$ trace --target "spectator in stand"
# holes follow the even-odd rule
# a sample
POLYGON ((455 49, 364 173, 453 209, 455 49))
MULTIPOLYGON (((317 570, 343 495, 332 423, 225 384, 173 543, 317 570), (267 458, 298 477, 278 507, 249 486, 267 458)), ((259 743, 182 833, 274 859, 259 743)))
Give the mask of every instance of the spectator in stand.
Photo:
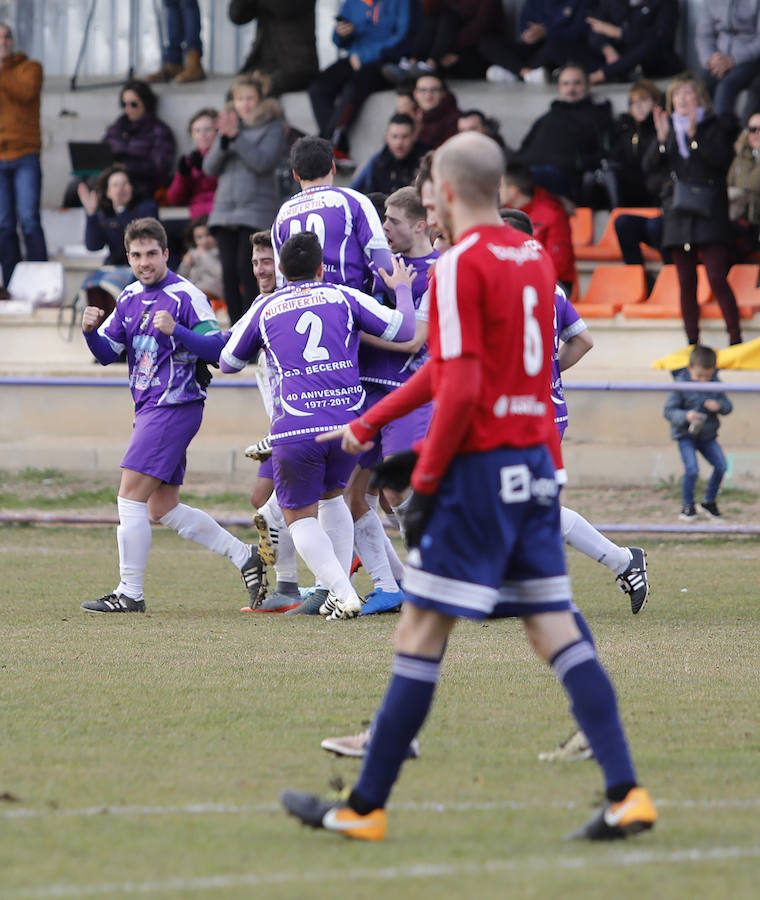
POLYGON ((336 20, 333 41, 344 55, 317 76, 308 89, 313 112, 319 128, 319 135, 332 143, 335 160, 348 164, 349 156, 348 132, 366 99, 371 93, 384 89, 387 85, 381 73, 382 64, 390 60, 396 60, 408 51, 412 36, 419 20, 419 0, 344 0, 336 20))
POLYGON ((392 116, 386 130, 384 148, 373 156, 351 184, 352 188, 367 194, 378 192, 389 195, 397 190, 410 184, 413 180, 421 158, 429 148, 415 139, 415 122, 409 115, 396 113, 392 116))
POLYGON ((552 193, 579 202, 584 173, 594 171, 609 154, 613 127, 612 107, 608 100, 596 104, 591 95, 587 76, 581 65, 569 63, 560 70, 558 82, 558 99, 553 101, 549 111, 536 120, 523 140, 518 153, 519 160, 530 167, 535 183, 552 193))
POLYGON ((135 279, 129 266, 123 238, 127 227, 134 219, 157 216, 158 209, 154 200, 141 198, 137 193, 129 172, 123 164, 115 164, 98 176, 95 190, 90 190, 84 182, 79 184, 77 190, 79 198, 86 215, 85 244, 88 250, 97 251, 107 247, 109 252, 103 267, 87 275, 80 288, 81 306, 98 306, 107 316, 114 309, 116 299, 124 288, 135 279))
POLYGON ((478 109, 471 109, 460 113, 457 125, 457 132, 475 131, 485 135, 496 141, 505 153, 505 158, 509 161, 514 155, 514 151, 506 145, 499 131, 499 123, 495 118, 486 116, 484 112, 478 109))
MULTIPOLYGON (((47 261, 47 249, 40 219, 41 176, 40 157, 41 142, 40 123, 40 99, 43 77, 42 66, 37 62, 29 60, 25 54, 15 52, 12 31, 6 24, 0 24, 0 262, 4 284, 8 283, 16 263, 22 258, 16 228, 20 224, 23 235, 27 261, 47 261)), ((7 297, 5 289, 0 287, 0 291, 7 297)))
POLYGON ((649 0, 645 2, 626 0, 592 0, 586 20, 590 29, 588 40, 590 48, 602 57, 602 64, 590 72, 589 78, 592 85, 608 81, 630 81, 634 71, 652 77, 671 76, 684 67, 674 47, 679 17, 678 0, 649 0))
POLYGON ((189 247, 183 257, 177 273, 187 279, 206 294, 211 303, 222 301, 222 269, 217 244, 208 227, 207 215, 192 219, 187 234, 189 247))
POLYGON ((535 185, 529 169, 517 162, 508 165, 500 183, 499 202, 501 207, 518 209, 528 215, 533 225, 533 234, 547 251, 555 266, 557 280, 569 297, 577 276, 568 214, 560 201, 544 189, 535 185))
POLYGON ((201 64, 202 51, 201 32, 201 20, 198 0, 163 0, 163 7, 166 30, 165 40, 162 49, 162 64, 160 69, 146 78, 151 82, 166 82, 189 83, 205 80, 206 76, 201 64))
POLYGON ((416 80, 414 90, 414 98, 422 111, 422 118, 419 136, 421 142, 434 150, 447 139, 457 133, 457 125, 461 114, 455 96, 448 89, 444 80, 438 75, 421 75, 416 80))
POLYGON ((572 60, 591 70, 599 65, 600 56, 587 45, 588 27, 586 20, 590 0, 568 0, 564 4, 550 0, 526 0, 522 7, 519 20, 517 40, 512 40, 504 34, 485 35, 479 43, 480 54, 491 64, 486 73, 487 80, 498 83, 507 83, 521 80, 532 83, 546 83, 548 72, 572 60))
POLYGON ((383 68, 383 76, 396 85, 422 75, 439 72, 451 77, 470 78, 482 78, 485 68, 482 56, 477 51, 478 42, 494 26, 498 12, 496 0, 440 0, 434 3, 428 3, 413 44, 411 58, 403 57, 396 63, 388 63, 383 68))
POLYGON ((283 93, 307 89, 319 72, 315 34, 315 0, 231 0, 228 12, 230 20, 238 26, 256 20, 256 35, 251 50, 242 67, 241 72, 254 72, 267 75, 270 80, 269 94, 276 97, 283 93))
POLYGON ((733 241, 728 212, 726 177, 733 151, 731 134, 724 118, 711 112, 709 95, 704 84, 688 71, 674 78, 668 88, 665 109, 655 107, 654 118, 658 142, 651 145, 644 159, 644 171, 670 173, 671 179, 665 181, 663 200, 664 231, 662 245, 670 249, 679 277, 681 308, 689 344, 699 344, 699 307, 697 301, 697 264, 701 261, 705 266, 710 286, 722 312, 731 344, 741 343, 742 339, 736 299, 727 281, 733 241), (676 188, 682 184, 702 186, 706 199, 703 211, 688 210, 684 201, 676 197, 676 188))
POLYGON ((276 175, 278 165, 287 151, 286 126, 279 103, 274 98, 265 98, 261 82, 255 75, 245 74, 234 78, 231 89, 232 104, 221 113, 218 120, 218 132, 203 162, 203 173, 219 179, 208 224, 217 242, 222 263, 224 296, 231 323, 236 323, 258 293, 257 283, 252 271, 250 235, 270 227, 280 204, 276 175))
POLYGON ((737 234, 737 250, 743 257, 758 249, 758 237, 760 233, 760 110, 750 116, 747 128, 742 131, 735 145, 735 157, 729 169, 727 179, 729 203, 729 215, 737 234))
POLYGON ((736 98, 740 91, 749 85, 758 72, 760 61, 760 4, 752 0, 714 0, 700 6, 697 24, 696 43, 700 62, 703 67, 702 77, 713 100, 713 110, 716 115, 733 115, 736 98))
POLYGON ((123 163, 127 168, 136 190, 144 197, 152 197, 157 189, 168 186, 175 155, 175 139, 168 125, 156 116, 158 98, 146 82, 133 79, 125 84, 120 93, 120 104, 124 111, 107 129, 102 141, 110 147, 115 162, 123 163))
POLYGON ((396 91, 394 105, 396 113, 405 114, 409 116, 413 119, 415 128, 414 136, 417 141, 422 123, 422 111, 413 95, 413 88, 410 86, 400 86, 396 91))

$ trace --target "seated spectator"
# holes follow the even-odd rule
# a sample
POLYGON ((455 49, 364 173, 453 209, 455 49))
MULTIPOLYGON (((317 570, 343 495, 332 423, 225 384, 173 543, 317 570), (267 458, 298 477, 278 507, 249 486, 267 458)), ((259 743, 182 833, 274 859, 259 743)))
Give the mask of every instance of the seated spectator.
POLYGON ((488 117, 480 109, 471 109, 460 113, 457 125, 457 132, 474 131, 484 134, 497 142, 503 150, 508 162, 514 155, 514 151, 507 147, 500 133, 498 121, 492 117, 488 117))
POLYGON ((716 115, 733 115, 736 98, 740 91, 749 85, 757 73, 760 59, 760 4, 751 0, 714 0, 700 5, 697 23, 696 42, 700 63, 703 67, 702 77, 713 100, 713 110, 716 115))
POLYGON ((287 151, 286 126, 279 103, 274 98, 266 98, 260 80, 251 74, 238 75, 231 84, 232 104, 219 115, 218 132, 203 162, 203 173, 219 179, 208 225, 218 244, 223 273, 223 294, 232 325, 240 318, 258 293, 257 284, 252 272, 250 234, 271 227, 280 204, 276 174, 278 166, 287 151))
POLYGON ((548 73, 571 60, 590 70, 598 67, 600 60, 598 53, 587 46, 588 26, 586 20, 590 0, 569 0, 565 3, 558 3, 551 0, 525 0, 521 10, 518 27, 518 38, 514 41, 504 34, 485 35, 479 42, 479 51, 490 65, 486 73, 487 81, 508 83, 519 80, 545 83, 548 73))
POLYGON ((230 20, 238 26, 256 20, 256 30, 254 42, 240 72, 254 72, 268 76, 270 80, 269 93, 274 97, 286 92, 306 90, 319 73, 315 33, 315 0, 231 0, 228 11, 230 20))
POLYGON ((457 133, 457 125, 461 114, 455 96, 448 89, 444 80, 438 75, 422 75, 415 81, 414 98, 422 112, 419 140, 429 147, 435 149, 447 139, 457 133))
POLYGON ((158 188, 166 187, 169 183, 175 152, 175 139, 168 125, 156 116, 158 99, 148 84, 144 81, 135 80, 125 83, 120 95, 120 104, 124 111, 108 128, 102 140, 109 145, 115 161, 126 166, 136 190, 144 197, 152 197, 158 188))
POLYGON ((78 184, 78 195, 86 214, 85 243, 88 250, 97 251, 107 247, 109 252, 103 267, 89 274, 80 287, 80 304, 100 307, 107 315, 114 309, 116 299, 124 288, 134 280, 134 276, 128 264, 124 241, 125 230, 132 220, 147 217, 156 217, 158 210, 154 199, 142 199, 136 190, 130 174, 125 166, 116 163, 99 176, 94 192, 84 183, 78 184))
POLYGON ((319 128, 319 135, 332 143, 336 162, 349 160, 348 133, 365 100, 372 93, 387 86, 380 70, 384 62, 397 59, 407 52, 413 31, 419 19, 419 0, 343 0, 332 39, 338 48, 346 54, 322 72, 313 80, 308 89, 313 112, 319 128))
POLYGON ((373 156, 351 184, 352 188, 367 194, 378 192, 388 195, 400 188, 409 185, 413 180, 421 158, 429 148, 415 139, 415 122, 410 116, 396 113, 392 116, 386 130, 384 148, 373 156))
POLYGON ((518 152, 519 160, 530 167, 535 183, 552 193, 579 202, 584 173, 594 171, 609 154, 613 124, 611 104, 607 100, 596 104, 590 94, 588 79, 583 68, 573 62, 561 68, 558 83, 558 99, 552 102, 550 110, 533 123, 518 152))
POLYGON ((760 233, 760 110, 750 116, 747 128, 742 131, 735 145, 736 154, 729 169, 727 179, 729 203, 729 215, 737 233, 737 250, 743 258, 758 249, 758 237, 760 233))
POLYGON ((222 299, 222 270, 217 243, 209 229, 207 216, 200 216, 191 221, 187 231, 188 248, 181 261, 177 270, 178 274, 188 279, 205 293, 213 304, 224 305, 222 299))
POLYGON ((627 81, 637 72, 650 77, 670 76, 681 70, 683 65, 674 48, 679 16, 678 0, 649 0, 635 3, 630 0, 592 0, 586 20, 590 29, 588 45, 603 58, 601 65, 590 72, 589 79, 592 84, 608 81, 627 81))
POLYGON ((616 120, 610 159, 613 166, 617 184, 617 206, 644 207, 659 206, 663 180, 662 175, 655 173, 645 173, 642 168, 642 160, 650 145, 657 140, 654 124, 653 113, 655 106, 663 106, 664 94, 653 82, 643 79, 631 86, 628 95, 628 112, 620 115, 616 120))
POLYGON ((409 85, 397 87, 394 103, 396 113, 409 115, 413 120, 415 128, 414 137, 417 141, 422 123, 422 111, 413 95, 413 87, 409 85))
POLYGON ((500 182, 499 195, 500 206, 520 210, 528 215, 533 225, 533 234, 546 250, 555 265, 557 280, 570 297, 576 277, 575 260, 569 218, 563 204, 555 197, 543 188, 536 186, 528 168, 518 163, 508 164, 500 182))

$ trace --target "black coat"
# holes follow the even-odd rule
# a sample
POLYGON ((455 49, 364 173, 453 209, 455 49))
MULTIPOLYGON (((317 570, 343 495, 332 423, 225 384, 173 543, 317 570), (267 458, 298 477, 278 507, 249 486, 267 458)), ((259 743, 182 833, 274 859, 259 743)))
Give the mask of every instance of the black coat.
POLYGON ((630 114, 624 113, 616 120, 611 159, 615 166, 619 192, 619 205, 633 207, 659 206, 662 187, 667 174, 659 171, 645 173, 642 168, 643 159, 652 144, 658 142, 651 113, 643 123, 638 123, 630 114))
POLYGON ((657 142, 652 143, 644 158, 645 172, 669 174, 671 179, 665 181, 662 204, 664 220, 662 247, 732 242, 733 236, 729 223, 726 177, 733 155, 732 125, 726 120, 709 112, 697 127, 694 138, 689 143, 689 156, 685 160, 679 153, 674 132, 672 127, 662 153, 657 142), (712 213, 708 218, 673 210, 673 183, 675 177, 696 184, 714 186, 715 195, 712 213))
POLYGON ((390 151, 387 145, 374 157, 364 173, 352 183, 352 187, 366 194, 377 192, 389 195, 398 189, 409 185, 413 182, 421 158, 430 148, 418 141, 413 146, 408 156, 399 160, 390 151))

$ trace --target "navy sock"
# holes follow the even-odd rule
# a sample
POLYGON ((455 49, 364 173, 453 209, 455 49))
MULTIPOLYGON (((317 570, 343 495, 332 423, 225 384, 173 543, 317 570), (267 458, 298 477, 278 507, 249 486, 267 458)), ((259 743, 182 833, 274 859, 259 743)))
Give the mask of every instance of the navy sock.
POLYGON ((440 660, 398 653, 394 659, 391 679, 383 702, 374 720, 372 736, 359 778, 349 800, 350 806, 362 815, 374 809, 384 807, 408 750, 409 745, 423 724, 431 705, 440 670, 440 660))
POLYGON ((591 630, 586 621, 575 604, 573 603, 572 608, 572 612, 577 626, 583 638, 596 650, 595 642, 591 630))
POLYGON ((584 639, 562 648, 551 660, 551 666, 556 676, 562 683, 569 696, 573 713, 580 727, 586 735, 595 757, 603 770, 606 790, 618 794, 623 786, 635 786, 636 778, 630 753, 619 716, 615 692, 608 676, 596 657, 593 647, 584 639))

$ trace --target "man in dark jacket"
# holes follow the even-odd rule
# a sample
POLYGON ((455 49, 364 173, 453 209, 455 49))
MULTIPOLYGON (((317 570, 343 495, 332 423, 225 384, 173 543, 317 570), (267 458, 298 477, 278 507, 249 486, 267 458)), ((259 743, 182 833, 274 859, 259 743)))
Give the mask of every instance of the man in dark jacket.
POLYGON ((568 64, 560 72, 558 83, 558 99, 553 102, 548 112, 536 120, 523 141, 518 154, 520 161, 530 167, 535 183, 554 194, 579 202, 583 174, 599 167, 601 160, 609 153, 613 123, 611 104, 607 101, 596 103, 590 95, 588 79, 583 69, 574 64, 568 64))
POLYGON ((416 125, 411 116, 401 113, 395 113, 390 119, 385 136, 385 144, 381 151, 373 156, 352 182, 351 187, 366 194, 377 192, 390 195, 400 188, 410 185, 414 179, 420 160, 429 148, 415 139, 416 125))
POLYGON ((305 90, 317 75, 319 70, 315 37, 315 0, 231 0, 229 7, 229 18, 234 24, 241 25, 256 19, 256 36, 250 52, 243 65, 241 72, 257 71, 270 77, 270 94, 276 96, 285 92, 305 90))

